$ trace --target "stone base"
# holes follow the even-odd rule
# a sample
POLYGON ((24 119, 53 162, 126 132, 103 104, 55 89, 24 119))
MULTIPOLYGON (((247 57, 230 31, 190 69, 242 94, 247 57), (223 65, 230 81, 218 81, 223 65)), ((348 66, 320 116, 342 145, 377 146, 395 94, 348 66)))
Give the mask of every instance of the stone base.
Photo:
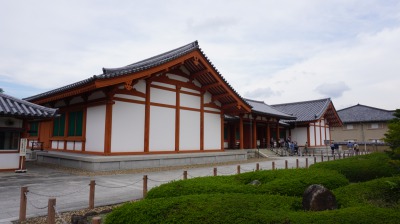
POLYGON ((163 167, 178 166, 217 163, 220 162, 239 161, 243 161, 247 160, 247 150, 228 150, 230 151, 218 152, 188 153, 157 155, 146 155, 124 156, 101 156, 81 154, 58 152, 37 152, 37 162, 42 163, 46 163, 58 165, 66 167, 77 168, 92 171, 105 171, 118 170, 135 169, 148 168, 163 167))

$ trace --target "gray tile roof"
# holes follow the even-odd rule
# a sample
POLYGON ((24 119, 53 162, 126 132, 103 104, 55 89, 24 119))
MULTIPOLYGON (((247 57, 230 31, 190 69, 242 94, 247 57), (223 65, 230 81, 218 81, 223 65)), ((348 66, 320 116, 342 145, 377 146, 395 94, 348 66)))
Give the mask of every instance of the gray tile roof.
POLYGON ((256 113, 259 113, 269 115, 271 116, 289 120, 295 120, 296 118, 296 117, 282 112, 268 105, 262 101, 258 101, 247 99, 245 99, 248 104, 252 106, 252 111, 256 113))
MULTIPOLYGON (((296 102, 292 103, 282 104, 270 105, 273 107, 278 110, 295 117, 298 119, 294 120, 297 122, 305 122, 314 121, 320 119, 324 114, 331 102, 330 98, 325 98, 327 99, 314 100, 310 101, 296 102)), ((288 121, 290 120, 286 121, 284 121, 290 123, 295 121, 288 121)))
POLYGON ((46 107, 35 104, 19 99, 13 97, 5 94, 4 93, 0 93, 0 116, 22 117, 23 118, 45 118, 52 117, 56 115, 57 109, 48 108, 46 107))
POLYGON ((104 78, 108 78, 123 75, 140 71, 144 70, 166 63, 191 52, 195 50, 200 49, 197 41, 194 42, 164 53, 155 56, 135 63, 125 66, 117 68, 103 68, 103 74, 98 76, 99 79, 104 78))
POLYGON ((394 111, 385 110, 358 104, 353 106, 339 110, 337 111, 339 116, 344 123, 365 122, 385 122, 390 120, 394 118, 393 113, 394 115, 394 111))
POLYGON ((71 89, 89 84, 99 79, 106 79, 120 76, 145 70, 168 62, 185 55, 193 51, 198 50, 216 72, 219 77, 220 77, 227 87, 231 89, 233 93, 237 95, 242 101, 246 103, 246 102, 233 88, 225 79, 219 72, 213 64, 203 52, 199 47, 198 40, 188 44, 170 51, 166 52, 150 58, 125 66, 118 68, 103 68, 103 74, 93 76, 87 79, 59 88, 30 97, 24 98, 24 100, 33 101, 45 97, 60 93, 71 89))

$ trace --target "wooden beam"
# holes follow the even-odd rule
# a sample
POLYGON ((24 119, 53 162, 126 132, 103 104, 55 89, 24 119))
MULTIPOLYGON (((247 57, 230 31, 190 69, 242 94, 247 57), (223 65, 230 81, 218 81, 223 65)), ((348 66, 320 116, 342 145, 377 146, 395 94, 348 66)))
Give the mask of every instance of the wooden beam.
POLYGON ((216 83, 212 83, 212 84, 205 85, 201 87, 203 91, 206 91, 211 88, 217 87, 223 85, 221 83, 217 82, 216 83))
POLYGON ((197 72, 193 73, 189 76, 190 80, 193 80, 200 76, 205 74, 209 72, 208 71, 207 69, 202 69, 204 70, 201 70, 197 72))
POLYGON ((212 97, 212 101, 216 101, 221 98, 226 97, 232 95, 229 93, 223 93, 225 94, 213 95, 212 97))

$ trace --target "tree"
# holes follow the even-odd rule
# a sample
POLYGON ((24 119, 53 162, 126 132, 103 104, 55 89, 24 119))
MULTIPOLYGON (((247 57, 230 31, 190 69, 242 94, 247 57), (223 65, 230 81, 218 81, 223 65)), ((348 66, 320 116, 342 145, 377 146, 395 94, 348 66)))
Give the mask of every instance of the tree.
POLYGON ((3 93, 4 91, 1 87, 0 89, 0 93, 3 93))
POLYGON ((384 141, 390 145, 391 151, 388 152, 390 157, 391 157, 391 163, 396 166, 400 169, 400 109, 396 109, 393 115, 396 117, 389 121, 388 127, 388 131, 385 134, 385 136, 384 141))

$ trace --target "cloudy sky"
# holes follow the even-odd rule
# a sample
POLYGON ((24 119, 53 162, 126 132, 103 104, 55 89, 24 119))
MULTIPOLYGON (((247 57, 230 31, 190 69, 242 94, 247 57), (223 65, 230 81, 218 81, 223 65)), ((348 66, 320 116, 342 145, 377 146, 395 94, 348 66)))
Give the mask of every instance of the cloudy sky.
POLYGON ((400 1, 396 0, 281 0, 277 1, 267 0, 158 0, 95 1, 91 0, 37 0, 33 1, 11 0, 1 0, 0 5, 0 86, 7 94, 23 98, 76 82, 102 73, 102 67, 120 67, 168 51, 197 40, 201 48, 223 76, 241 96, 274 104, 332 98, 336 110, 359 104, 390 110, 400 108, 400 1))

